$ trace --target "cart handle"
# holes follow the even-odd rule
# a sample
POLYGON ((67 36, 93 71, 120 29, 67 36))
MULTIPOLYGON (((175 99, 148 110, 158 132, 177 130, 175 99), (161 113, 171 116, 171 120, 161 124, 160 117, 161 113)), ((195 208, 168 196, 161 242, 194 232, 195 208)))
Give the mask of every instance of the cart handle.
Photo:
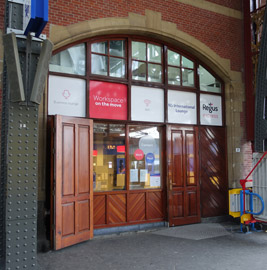
POLYGON ((259 194, 251 192, 248 193, 252 196, 253 196, 253 195, 259 198, 262 204, 262 207, 260 211, 256 213, 254 212, 245 211, 245 213, 251 214, 254 215, 258 215, 262 214, 262 213, 264 209, 264 202, 262 198, 259 194))

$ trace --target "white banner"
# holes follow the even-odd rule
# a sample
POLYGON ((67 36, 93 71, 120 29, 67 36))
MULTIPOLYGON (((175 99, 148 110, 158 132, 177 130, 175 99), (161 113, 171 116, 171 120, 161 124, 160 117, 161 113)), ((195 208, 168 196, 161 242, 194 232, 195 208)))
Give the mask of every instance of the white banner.
POLYGON ((192 124, 197 124, 196 95, 195 93, 184 92, 180 91, 168 90, 168 122, 171 123, 192 124))
POLYGON ((57 114, 69 116, 86 117, 86 85, 85 80, 74 78, 63 77, 57 76, 53 76, 49 76, 48 105, 48 115, 55 115, 57 114))
POLYGON ((200 121, 201 125, 205 125, 222 126, 222 100, 220 96, 211 95, 205 94, 200 94, 200 121))
POLYGON ((164 91, 163 89, 143 87, 139 86, 132 86, 131 93, 131 116, 132 120, 146 121, 157 122, 164 122, 164 91))

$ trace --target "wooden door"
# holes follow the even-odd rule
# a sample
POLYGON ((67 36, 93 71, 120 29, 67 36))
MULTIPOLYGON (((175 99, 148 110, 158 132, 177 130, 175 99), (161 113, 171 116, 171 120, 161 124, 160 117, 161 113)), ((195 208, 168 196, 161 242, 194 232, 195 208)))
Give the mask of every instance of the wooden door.
POLYGON ((54 247, 56 250, 87 240, 93 237, 93 172, 92 161, 93 125, 92 120, 70 117, 56 116, 55 123, 55 181, 54 214, 55 224, 54 247))
POLYGON ((168 140, 167 144, 168 158, 168 203, 169 225, 172 226, 181 225, 200 222, 200 205, 198 167, 198 139, 197 141, 198 133, 197 128, 193 127, 182 127, 168 126, 168 140))
POLYGON ((199 160, 200 168, 200 172, 201 186, 200 190, 201 196, 200 195, 201 207, 201 217, 205 217, 222 216, 227 215, 228 211, 228 192, 227 169, 227 155, 226 151, 227 147, 226 142, 226 127, 221 127, 204 126, 199 128, 199 140, 200 162, 199 160))

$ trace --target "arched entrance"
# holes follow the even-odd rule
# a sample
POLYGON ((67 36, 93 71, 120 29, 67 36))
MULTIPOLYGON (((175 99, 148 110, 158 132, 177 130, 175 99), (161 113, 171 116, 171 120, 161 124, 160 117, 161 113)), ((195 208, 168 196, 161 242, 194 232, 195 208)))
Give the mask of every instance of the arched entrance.
POLYGON ((210 184, 210 189, 201 191, 210 196, 215 203, 207 205, 207 209, 201 210, 204 215, 211 216, 209 207, 217 209, 216 214, 225 214, 227 195, 226 160, 204 166, 203 157, 199 150, 202 144, 204 154, 206 149, 212 149, 213 157, 218 160, 226 144, 219 145, 211 130, 216 128, 225 134, 224 102, 224 82, 197 58, 180 49, 160 40, 129 35, 117 35, 92 38, 62 49, 56 52, 51 60, 48 87, 48 118, 53 120, 53 115, 65 115, 69 118, 57 117, 55 123, 55 153, 54 160, 55 182, 52 186, 54 193, 55 249, 92 238, 92 229, 169 221, 170 226, 200 222, 201 212, 200 204, 201 198, 200 176, 204 175, 203 170, 209 171, 209 176, 204 180, 210 184), (224 174, 218 174, 222 169, 224 174))

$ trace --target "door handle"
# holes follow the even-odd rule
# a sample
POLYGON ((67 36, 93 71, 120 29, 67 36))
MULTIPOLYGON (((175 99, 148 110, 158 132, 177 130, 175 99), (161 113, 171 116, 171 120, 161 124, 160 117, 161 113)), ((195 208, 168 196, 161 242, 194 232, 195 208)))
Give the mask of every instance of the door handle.
POLYGON ((173 186, 172 180, 171 178, 169 181, 169 189, 172 190, 172 184, 173 186))

